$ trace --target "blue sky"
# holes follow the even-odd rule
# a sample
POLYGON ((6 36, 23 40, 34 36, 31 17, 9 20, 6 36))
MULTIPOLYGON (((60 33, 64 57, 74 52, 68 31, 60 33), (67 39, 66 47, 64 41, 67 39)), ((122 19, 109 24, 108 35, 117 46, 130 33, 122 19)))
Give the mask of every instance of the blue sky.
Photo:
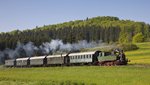
POLYGON ((150 4, 150 0, 0 0, 0 32, 6 32, 11 31, 17 29, 22 30, 35 28, 36 26, 40 26, 59 23, 70 21, 73 20, 82 19, 86 19, 86 17, 106 16, 115 16, 120 18, 121 19, 128 19, 136 21, 140 21, 148 23, 150 23, 150 10, 149 12, 150 4))

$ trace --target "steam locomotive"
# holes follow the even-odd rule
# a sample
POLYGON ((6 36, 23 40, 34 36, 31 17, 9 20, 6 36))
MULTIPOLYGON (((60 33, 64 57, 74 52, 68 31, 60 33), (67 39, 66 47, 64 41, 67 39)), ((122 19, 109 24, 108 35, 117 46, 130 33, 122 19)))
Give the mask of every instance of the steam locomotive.
POLYGON ((120 65, 127 65, 128 60, 125 56, 124 52, 121 50, 116 49, 112 52, 104 52, 100 51, 86 52, 76 53, 72 53, 56 55, 37 56, 35 57, 18 58, 17 59, 5 60, 5 66, 8 67, 26 67, 43 66, 64 66, 81 65, 98 65, 103 66, 120 65))

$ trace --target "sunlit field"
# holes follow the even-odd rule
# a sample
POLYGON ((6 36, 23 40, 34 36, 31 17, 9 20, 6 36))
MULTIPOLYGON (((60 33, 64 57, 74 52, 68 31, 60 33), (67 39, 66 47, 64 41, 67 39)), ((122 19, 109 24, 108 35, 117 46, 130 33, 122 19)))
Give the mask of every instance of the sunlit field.
POLYGON ((150 64, 150 42, 145 42, 147 43, 138 43, 137 45, 140 49, 134 51, 130 51, 126 52, 126 54, 129 60, 130 60, 132 61, 128 64, 150 64))
POLYGON ((125 52, 129 60, 130 60, 129 65, 125 66, 80 66, 60 67, 46 67, 26 68, 6 68, 1 66, 0 69, 0 85, 150 85, 150 43, 148 42, 144 43, 141 43, 137 44, 140 48, 140 49, 133 51, 125 52))
POLYGON ((1 68, 0 73, 0 85, 149 85, 150 81, 150 76, 149 71, 150 73, 150 67, 140 66, 116 66, 108 67, 90 66, 82 66, 78 67, 60 67, 36 68, 1 68))

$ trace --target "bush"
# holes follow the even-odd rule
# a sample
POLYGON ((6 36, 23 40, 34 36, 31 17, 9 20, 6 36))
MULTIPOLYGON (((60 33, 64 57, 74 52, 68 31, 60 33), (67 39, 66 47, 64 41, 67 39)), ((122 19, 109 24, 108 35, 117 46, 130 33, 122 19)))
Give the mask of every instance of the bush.
POLYGON ((138 49, 137 45, 131 43, 128 43, 124 44, 119 44, 118 47, 119 48, 124 50, 125 51, 137 50, 138 49))
POLYGON ((142 33, 138 33, 133 37, 133 41, 132 39, 133 43, 143 42, 144 41, 144 37, 142 33))

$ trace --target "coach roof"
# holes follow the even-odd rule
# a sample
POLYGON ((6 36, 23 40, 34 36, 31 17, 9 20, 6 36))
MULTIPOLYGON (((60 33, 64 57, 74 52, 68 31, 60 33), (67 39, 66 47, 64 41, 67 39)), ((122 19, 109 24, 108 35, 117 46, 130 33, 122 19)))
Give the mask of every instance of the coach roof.
POLYGON ((28 57, 26 58, 17 58, 16 61, 21 60, 28 60, 30 58, 28 57))
POLYGON ((47 58, 56 57, 63 57, 67 55, 65 54, 62 54, 58 55, 51 55, 47 56, 47 58))
POLYGON ((35 59, 44 59, 46 57, 44 56, 37 56, 35 57, 31 57, 30 60, 35 59))
POLYGON ((70 53, 69 56, 82 55, 90 55, 95 53, 97 51, 92 51, 94 52, 88 52, 76 53, 70 53))

